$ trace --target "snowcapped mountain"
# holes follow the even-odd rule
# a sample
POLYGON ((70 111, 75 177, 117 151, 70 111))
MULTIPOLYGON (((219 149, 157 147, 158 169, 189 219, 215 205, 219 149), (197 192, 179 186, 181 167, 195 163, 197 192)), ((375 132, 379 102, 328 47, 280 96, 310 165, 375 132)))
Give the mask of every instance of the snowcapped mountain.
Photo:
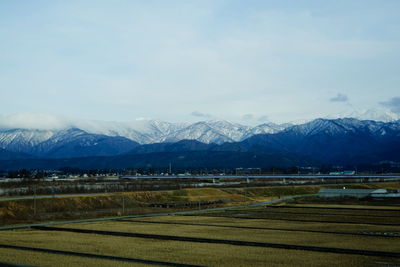
POLYGON ((350 163, 373 162, 378 162, 381 160, 399 160, 400 140, 400 121, 389 122, 385 122, 366 120, 362 121, 357 119, 349 118, 331 120, 327 119, 317 119, 305 124, 292 126, 275 134, 255 135, 243 141, 246 146, 262 146, 269 149, 277 149, 315 158, 327 162, 334 162, 344 164, 350 163))
POLYGON ((182 140, 196 140, 208 144, 214 143, 217 144, 221 144, 227 142, 238 142, 257 134, 276 133, 283 130, 292 124, 282 124, 266 123, 253 127, 243 125, 226 121, 219 121, 213 120, 211 121, 203 121, 192 124, 175 132, 172 132, 158 140, 160 142, 176 142, 182 140))
POLYGON ((243 137, 241 138, 242 140, 250 137, 254 135, 263 134, 272 134, 277 133, 293 125, 289 123, 283 124, 267 123, 265 123, 249 129, 243 137))
POLYGON ((33 124, 29 123, 25 129, 21 119, 25 116, 18 116, 18 123, 14 122, 15 116, 3 117, 0 120, 0 147, 8 150, 20 152, 30 153, 29 148, 37 145, 48 140, 54 136, 58 136, 64 131, 70 129, 79 129, 91 134, 97 134, 115 137, 124 137, 141 144, 148 144, 164 142, 176 142, 182 140, 196 140, 208 144, 213 143, 220 144, 226 142, 237 142, 256 134, 269 133, 275 133, 284 129, 289 125, 281 125, 270 123, 252 127, 220 120, 202 121, 191 124, 187 123, 171 123, 158 120, 146 119, 139 119, 127 122, 90 121, 78 120, 73 122, 45 116, 39 115, 36 119, 31 116, 27 116, 28 119, 35 121, 48 120, 50 123, 38 123, 38 128, 35 129, 33 124), (56 127, 51 127, 53 121, 56 127), (18 126, 22 128, 11 128, 18 126))
POLYGON ((220 144, 226 142, 233 142, 242 140, 251 127, 245 126, 238 124, 231 123, 226 121, 202 121, 190 125, 177 131, 171 133, 165 136, 161 137, 159 141, 164 142, 176 142, 182 140, 196 140, 206 144, 213 143, 220 144))
POLYGON ((55 131, 46 131, 19 129, 0 131, 0 148, 15 153, 25 153, 40 157, 45 157, 54 158, 63 157, 67 158, 72 157, 95 156, 105 156, 116 155, 127 152, 139 145, 138 143, 124 137, 117 137, 95 134, 91 134, 76 128, 55 131))
POLYGON ((37 145, 49 139, 54 136, 57 131, 53 130, 43 130, 21 129, 7 129, 5 130, 0 130, 0 148, 2 148, 10 151, 17 152, 28 153, 28 154, 32 153, 32 148, 37 145))
POLYGON ((389 122, 387 123, 379 121, 365 120, 360 120, 352 118, 345 118, 341 119, 337 119, 333 120, 325 119, 317 119, 305 124, 292 126, 281 132, 290 132, 294 134, 311 135, 319 134, 336 135, 352 133, 365 132, 372 135, 384 135, 390 132, 400 130, 400 123, 396 122, 389 122))
POLYGON ((187 126, 189 124, 181 123, 171 123, 158 120, 146 119, 138 119, 133 121, 125 122, 116 122, 94 121, 79 121, 74 124, 76 128, 78 128, 90 133, 101 134, 111 136, 120 136, 125 137, 134 141, 142 144, 146 144, 158 142, 165 136, 172 133, 177 131, 187 126))
MULTIPOLYGON (((54 157, 101 156, 116 155, 127 152, 143 144, 172 143, 187 140, 192 140, 207 144, 217 144, 241 142, 250 139, 256 143, 260 140, 271 148, 278 149, 282 148, 299 153, 305 148, 297 144, 307 144, 304 138, 312 138, 316 140, 333 137, 338 138, 342 136, 357 136, 361 139, 365 136, 376 138, 387 137, 398 138, 400 131, 400 121, 387 122, 370 120, 361 120, 353 118, 333 119, 318 119, 299 125, 266 123, 253 127, 221 120, 202 121, 194 123, 172 123, 149 119, 139 119, 127 122, 86 121, 82 120, 74 121, 43 116, 27 116, 30 121, 24 129, 23 116, 0 117, 0 147, 10 152, 23 153, 41 157, 54 157), (296 144, 296 148, 290 147, 290 144, 296 144), (18 126, 23 128, 12 128, 18 126)), ((190 146, 200 147, 191 143, 190 146)), ((152 147, 146 149, 152 151, 152 147)), ((376 114, 371 111, 369 114, 376 114)))
MULTIPOLYGON (((193 166, 207 160, 207 166, 234 166, 245 161, 248 166, 255 166, 255 156, 261 165, 265 159, 276 166, 287 160, 286 165, 309 162, 344 164, 354 164, 375 163, 384 160, 400 161, 400 121, 387 122, 349 118, 341 119, 318 119, 299 125, 280 125, 268 123, 253 127, 222 121, 204 121, 191 124, 173 124, 150 120, 140 120, 127 123, 92 122, 80 122, 80 128, 70 127, 63 129, 0 129, 0 159, 27 159, 33 156, 61 160, 48 162, 49 166, 55 162, 65 167, 66 158, 88 157, 86 162, 92 166, 133 166, 146 166, 147 162, 170 162, 172 156, 185 166, 193 166), (134 138, 141 137, 142 144, 122 135, 134 138), (101 161, 103 165, 96 165, 97 161, 101 161), (213 157, 220 157, 216 162, 213 157), (237 162, 234 165, 230 160, 237 162)), ((28 160, 16 166, 24 167, 28 160)), ((73 166, 81 166, 77 159, 73 166)), ((85 168, 90 165, 81 165, 85 168)))
POLYGON ((50 138, 34 147, 34 154, 42 157, 55 158, 87 157, 92 156, 109 156, 118 155, 129 151, 140 144, 124 137, 117 136, 117 137, 95 134, 91 134, 79 129, 72 128, 65 130, 61 130, 50 138))

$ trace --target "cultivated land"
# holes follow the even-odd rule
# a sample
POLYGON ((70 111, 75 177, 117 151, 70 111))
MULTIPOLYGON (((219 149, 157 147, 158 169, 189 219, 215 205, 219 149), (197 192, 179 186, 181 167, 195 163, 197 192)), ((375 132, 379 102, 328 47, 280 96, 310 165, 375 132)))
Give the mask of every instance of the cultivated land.
MULTIPOLYGON (((400 237, 385 236, 384 233, 399 233, 399 226, 329 223, 311 222, 303 223, 280 220, 231 218, 242 213, 242 209, 236 213, 231 212, 230 216, 218 217, 220 213, 206 214, 199 216, 171 216, 135 219, 126 219, 122 221, 70 224, 64 225, 56 231, 50 231, 30 229, 0 232, 0 238, 3 244, 85 253, 115 256, 164 262, 208 266, 264 266, 268 265, 285 266, 305 265, 316 266, 324 266, 331 265, 333 261, 338 266, 394 266, 400 263, 400 258, 391 257, 368 256, 289 249, 282 249, 242 245, 221 244, 171 240, 144 237, 116 236, 107 233, 103 234, 64 232, 62 228, 67 228, 111 231, 121 233, 133 233, 226 240, 264 242, 291 245, 300 245, 330 248, 347 248, 361 250, 370 250, 380 252, 396 252, 400 250, 400 237), (320 232, 307 232, 311 230, 320 232)), ((44 266, 70 266, 79 264, 105 266, 110 264, 109 260, 57 255, 50 253, 23 251, 16 249, 0 249, 0 257, 1 261, 7 261, 44 266)), ((260 210, 251 208, 251 212, 259 212, 260 210)), ((137 263, 129 263, 135 266, 142 266, 137 263)), ((118 261, 118 265, 123 262, 118 261)))
MULTIPOLYGON (((213 211, 204 211, 183 215, 136 218, 117 218, 107 221, 62 224, 28 229, 0 231, 0 261, 41 266, 139 266, 184 264, 192 266, 329 266, 333 264, 339 266, 400 266, 400 204, 383 201, 334 200, 330 203, 317 204, 318 199, 314 197, 300 199, 271 206, 265 206, 213 211), (113 260, 103 256, 113 256, 113 260)), ((160 199, 170 202, 172 196, 176 202, 193 200, 203 197, 204 201, 223 199, 231 199, 230 205, 269 199, 278 192, 270 188, 248 188, 246 192, 242 189, 200 189, 188 189, 175 192, 158 192, 157 198, 147 197, 157 204, 160 199)), ((296 191, 295 187, 285 188, 281 187, 279 192, 280 196, 296 191)), ((304 187, 298 190, 302 193, 316 189, 304 187)), ((400 187, 396 184, 387 184, 379 187, 400 187)))

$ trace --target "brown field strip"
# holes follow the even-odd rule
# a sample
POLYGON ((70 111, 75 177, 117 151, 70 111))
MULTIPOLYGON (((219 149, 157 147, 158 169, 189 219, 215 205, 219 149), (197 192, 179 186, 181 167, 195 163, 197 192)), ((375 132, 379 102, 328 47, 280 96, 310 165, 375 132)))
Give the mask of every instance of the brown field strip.
POLYGON ((155 217, 148 217, 133 219, 134 218, 128 220, 152 221, 173 222, 194 223, 199 223, 220 225, 254 227, 258 228, 261 227, 272 227, 286 229, 295 229, 293 230, 301 229, 306 230, 329 231, 335 232, 336 231, 352 233, 381 231, 382 232, 400 232, 400 225, 393 226, 381 225, 377 226, 373 225, 348 224, 344 228, 342 224, 330 224, 310 222, 291 222, 275 220, 254 219, 250 220, 230 217, 212 217, 213 213, 209 213, 211 216, 197 216, 197 217, 182 215, 155 217))
POLYGON ((398 212, 393 216, 385 216, 378 214, 358 214, 372 211, 368 210, 363 210, 362 212, 356 211, 341 213, 336 210, 333 213, 332 210, 310 209, 292 209, 287 207, 281 208, 273 208, 267 207, 265 208, 254 208, 208 212, 201 213, 195 215, 199 216, 203 215, 208 216, 210 215, 215 216, 230 216, 240 218, 245 218, 252 219, 257 218, 262 219, 279 220, 296 221, 309 222, 313 221, 316 222, 358 224, 385 225, 391 225, 395 226, 400 225, 400 217, 398 212))
POLYGON ((230 214, 225 215, 213 214, 214 215, 204 214, 188 214, 184 216, 205 216, 209 217, 211 216, 218 217, 231 218, 252 219, 273 220, 283 221, 294 222, 313 222, 317 223, 338 224, 353 224, 383 226, 399 226, 400 224, 398 223, 378 223, 359 221, 342 221, 326 220, 322 220, 296 219, 277 217, 267 217, 268 214, 265 216, 250 215, 246 214, 245 215, 241 214, 237 215, 228 215, 230 214))
MULTIPOLYGON (((400 211, 396 211, 396 213, 392 214, 385 215, 375 214, 352 214, 350 213, 355 211, 354 210, 348 211, 350 210, 345 210, 348 212, 338 213, 333 213, 328 210, 324 212, 315 212, 311 211, 303 212, 293 209, 289 208, 279 208, 275 207, 271 209, 271 207, 269 207, 264 210, 255 210, 251 212, 258 212, 280 214, 278 213, 287 214, 292 214, 313 215, 318 215, 343 216, 358 217, 362 217, 369 218, 367 217, 382 218, 388 218, 395 219, 400 221, 400 211)), ((235 210, 235 212, 245 212, 251 210, 249 209, 245 209, 241 210, 235 210)))
MULTIPOLYGON (((133 220, 126 219, 114 220, 120 222, 143 223, 163 224, 172 225, 189 225, 194 226, 217 227, 226 228, 245 229, 260 230, 275 231, 298 232, 319 233, 330 234, 351 235, 374 236, 378 234, 373 234, 365 232, 366 233, 360 232, 343 232, 321 231, 316 230, 296 229, 275 228, 267 227, 261 227, 241 226, 223 225, 211 224, 191 223, 173 222, 151 221, 142 221, 131 219, 133 220)), ((382 237, 395 238, 400 238, 400 233, 389 235, 382 235, 382 237)))

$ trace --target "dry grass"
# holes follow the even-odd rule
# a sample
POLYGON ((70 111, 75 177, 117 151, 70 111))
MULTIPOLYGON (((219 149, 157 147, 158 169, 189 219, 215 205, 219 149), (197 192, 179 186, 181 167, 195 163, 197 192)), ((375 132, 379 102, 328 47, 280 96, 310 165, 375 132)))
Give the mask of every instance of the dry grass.
POLYGON ((48 199, 36 199, 36 216, 33 210, 34 200, 24 200, 0 202, 0 225, 4 225, 20 223, 29 223, 41 221, 61 220, 75 218, 87 218, 122 215, 122 207, 124 204, 125 210, 125 214, 140 214, 153 213, 177 210, 182 210, 182 208, 166 209, 154 208, 150 208, 149 205, 155 203, 183 203, 203 201, 222 201, 228 205, 242 201, 245 201, 242 196, 234 194, 229 194, 218 189, 204 189, 188 189, 160 192, 139 192, 119 193, 110 195, 79 197, 71 197, 48 199))
MULTIPOLYGON (((214 266, 328 266, 334 262, 338 266, 376 266, 376 262, 386 262, 395 263, 394 259, 385 259, 377 257, 372 257, 301 251, 263 248, 214 244, 208 244, 173 241, 164 241, 148 239, 119 237, 59 232, 46 232, 30 230, 1 232, 0 239, 2 243, 44 248, 83 252, 162 261, 214 266)), ((0 249, 0 260, 47 266, 60 262, 57 266, 83 266, 80 257, 68 264, 72 257, 57 256, 40 253, 28 253, 15 250, 15 251, 0 249)), ((103 264, 103 260, 95 260, 96 263, 103 264)), ((120 265, 116 261, 113 265, 120 265)))

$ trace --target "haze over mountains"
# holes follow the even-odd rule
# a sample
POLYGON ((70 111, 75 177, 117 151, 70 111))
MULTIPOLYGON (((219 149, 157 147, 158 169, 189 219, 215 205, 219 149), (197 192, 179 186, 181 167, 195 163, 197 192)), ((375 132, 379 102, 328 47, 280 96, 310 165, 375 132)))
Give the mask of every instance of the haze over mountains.
POLYGON ((190 167, 225 167, 246 166, 251 167, 311 165, 327 163, 352 164, 375 163, 383 160, 400 161, 400 121, 389 121, 359 120, 354 118, 334 119, 317 119, 299 125, 266 123, 253 127, 225 121, 212 120, 193 123, 170 123, 157 120, 142 119, 127 123, 115 122, 98 122, 58 123, 52 122, 45 124, 43 119, 41 126, 29 125, 24 128, 11 128, 19 124, 11 121, 6 122, 3 117, 0 132, 0 169, 27 168, 52 168, 68 166, 94 168, 122 168, 152 166, 166 166, 171 161, 176 161, 183 166, 190 167))

